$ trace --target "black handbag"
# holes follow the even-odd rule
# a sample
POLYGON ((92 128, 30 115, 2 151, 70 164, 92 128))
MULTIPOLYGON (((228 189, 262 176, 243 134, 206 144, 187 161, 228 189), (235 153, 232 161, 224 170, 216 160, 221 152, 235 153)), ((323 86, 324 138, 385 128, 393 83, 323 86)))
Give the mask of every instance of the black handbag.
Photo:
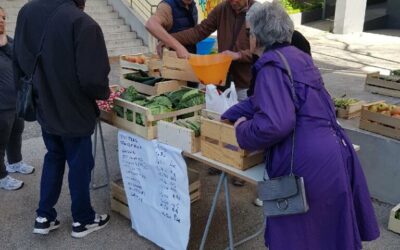
MULTIPOLYGON (((306 196, 304 181, 303 177, 295 176, 293 173, 295 144, 296 129, 295 127, 292 136, 292 146, 290 166, 290 171, 289 175, 279 177, 270 180, 266 169, 265 174, 264 181, 258 183, 257 189, 259 198, 263 201, 263 207, 265 216, 269 217, 290 215, 306 213, 309 209, 306 196)), ((283 54, 278 51, 276 51, 284 63, 291 83, 291 91, 294 102, 296 102, 297 98, 295 94, 294 83, 291 71, 286 59, 283 54)), ((268 150, 266 160, 269 165, 271 152, 268 150)))
POLYGON ((59 4, 53 12, 48 19, 40 42, 39 52, 35 56, 33 68, 31 74, 23 76, 18 80, 20 81, 19 85, 22 87, 18 90, 17 103, 17 113, 19 117, 29 122, 36 121, 36 107, 34 90, 33 79, 35 75, 38 64, 41 58, 41 54, 43 49, 43 45, 47 32, 48 25, 50 21, 57 11, 63 4, 59 4))

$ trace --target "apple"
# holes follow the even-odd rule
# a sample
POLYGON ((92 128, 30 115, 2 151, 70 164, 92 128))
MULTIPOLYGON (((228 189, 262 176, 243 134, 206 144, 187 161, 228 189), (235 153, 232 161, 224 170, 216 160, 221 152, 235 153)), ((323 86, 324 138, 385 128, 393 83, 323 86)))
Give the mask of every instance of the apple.
POLYGON ((400 119, 400 114, 396 114, 392 115, 393 119, 394 118, 400 119))
POLYGON ((389 110, 389 105, 388 105, 385 103, 382 103, 378 104, 378 111, 384 111, 389 110))
POLYGON ((373 106, 369 106, 368 110, 372 112, 378 112, 378 105, 371 105, 373 106))
POLYGON ((387 116, 391 116, 391 112, 388 110, 384 110, 386 111, 381 111, 380 113, 387 116))
POLYGON ((394 106, 394 107, 391 111, 391 115, 400 115, 400 107, 394 106))

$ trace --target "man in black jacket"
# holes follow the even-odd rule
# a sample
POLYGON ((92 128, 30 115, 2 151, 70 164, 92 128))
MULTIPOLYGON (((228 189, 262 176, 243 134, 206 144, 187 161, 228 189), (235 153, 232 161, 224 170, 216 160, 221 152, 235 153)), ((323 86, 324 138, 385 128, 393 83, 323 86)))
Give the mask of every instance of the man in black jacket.
POLYGON ((40 200, 33 233, 46 234, 59 227, 55 206, 60 194, 66 161, 69 166, 69 185, 72 203, 71 209, 74 223, 72 225, 72 237, 81 238, 92 232, 103 228, 109 222, 109 215, 97 215, 91 207, 89 188, 94 161, 91 151, 92 147, 91 138, 99 111, 95 103, 95 99, 107 99, 109 95, 108 74, 110 70, 104 38, 100 27, 95 21, 82 11, 84 4, 84 0, 33 0, 26 4, 20 11, 18 16, 15 34, 14 55, 14 71, 17 88, 21 88, 19 79, 35 72, 33 79, 35 100, 37 107, 37 119, 42 128, 43 139, 48 151, 44 160, 41 184, 40 200), (33 72, 35 57, 40 51, 42 39, 43 47, 36 71, 33 72))

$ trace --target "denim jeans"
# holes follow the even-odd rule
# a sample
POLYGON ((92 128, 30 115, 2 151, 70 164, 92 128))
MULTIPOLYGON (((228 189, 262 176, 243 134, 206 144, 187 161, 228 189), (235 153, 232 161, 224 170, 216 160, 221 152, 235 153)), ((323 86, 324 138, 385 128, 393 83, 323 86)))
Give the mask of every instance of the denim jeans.
POLYGON ((68 163, 69 169, 68 180, 71 198, 71 209, 73 220, 82 224, 92 223, 95 217, 95 213, 91 205, 90 196, 90 192, 91 172, 94 166, 94 161, 92 153, 92 144, 90 136, 80 137, 65 137, 49 134, 42 129, 42 133, 44 142, 48 151, 45 156, 41 180, 41 184, 39 208, 37 210, 37 216, 44 217, 52 221, 57 217, 57 213, 54 207, 58 201, 61 191, 66 161, 68 163))
POLYGON ((21 149, 22 139, 22 135, 24 128, 24 121, 17 117, 15 110, 10 111, 0 111, 0 180, 8 175, 4 162, 4 157, 7 152, 7 159, 10 164, 16 163, 22 161, 21 149))

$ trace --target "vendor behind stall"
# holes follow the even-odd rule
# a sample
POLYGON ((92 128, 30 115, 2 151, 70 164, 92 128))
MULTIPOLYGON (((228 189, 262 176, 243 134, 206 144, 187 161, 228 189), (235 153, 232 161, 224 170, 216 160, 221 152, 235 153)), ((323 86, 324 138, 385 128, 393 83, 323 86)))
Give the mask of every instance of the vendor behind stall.
POLYGON ((154 36, 166 45, 166 46, 175 50, 179 58, 188 58, 190 53, 196 53, 196 48, 195 44, 189 44, 185 47, 169 34, 182 31, 194 27, 198 21, 198 12, 194 0, 163 0, 158 6, 155 14, 151 16, 145 25, 146 29, 154 36))

